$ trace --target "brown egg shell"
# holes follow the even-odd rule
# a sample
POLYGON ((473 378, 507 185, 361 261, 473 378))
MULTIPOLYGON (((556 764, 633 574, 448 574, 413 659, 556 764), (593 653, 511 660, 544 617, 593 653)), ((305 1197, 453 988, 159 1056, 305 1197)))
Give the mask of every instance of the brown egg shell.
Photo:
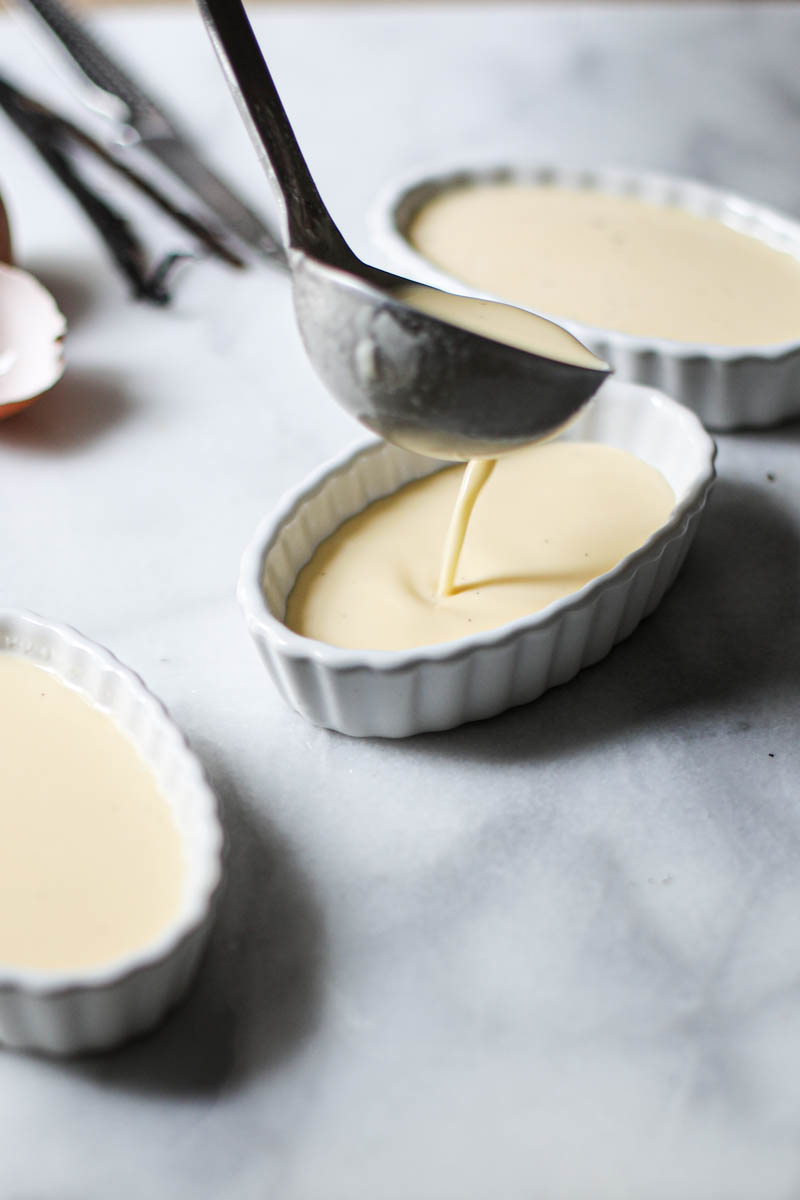
POLYGON ((62 340, 66 330, 66 321, 49 292, 30 274, 8 265, 0 265, 0 421, 11 416, 31 404, 54 385, 63 373, 62 340))

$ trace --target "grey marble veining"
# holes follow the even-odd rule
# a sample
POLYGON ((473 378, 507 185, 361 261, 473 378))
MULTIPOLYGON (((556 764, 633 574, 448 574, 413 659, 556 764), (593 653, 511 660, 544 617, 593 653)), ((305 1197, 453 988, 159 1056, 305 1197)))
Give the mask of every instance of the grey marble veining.
MULTIPOLYGON (((282 706, 257 661, 232 598, 239 555, 260 515, 291 485, 358 432, 314 380, 295 334, 285 280, 264 270, 237 276, 208 262, 185 269, 171 311, 132 305, 81 218, 6 124, 0 125, 0 183, 14 222, 19 259, 50 283, 70 318, 69 372, 52 396, 0 430, 0 598, 70 622, 108 645, 164 699, 202 757, 222 801, 230 840, 229 881, 209 955, 189 999, 158 1033, 104 1057, 66 1064, 0 1054, 0 1196, 5 1200, 136 1200, 146 1197, 242 1200, 793 1200, 800 1192, 800 760, 797 733, 799 688, 800 427, 720 438, 719 485, 683 574, 657 613, 604 662, 533 704, 489 722, 398 744, 353 741, 309 727, 282 706)), ((509 157, 640 166, 695 175, 800 215, 799 11, 788 5, 422 7, 256 9, 256 26, 320 186, 354 246, 373 259, 364 215, 385 180, 418 165, 509 157)), ((265 185, 194 11, 134 9, 96 19, 254 202, 269 205, 265 185)), ((66 107, 70 102, 10 20, 0 20, 0 69, 66 107)))

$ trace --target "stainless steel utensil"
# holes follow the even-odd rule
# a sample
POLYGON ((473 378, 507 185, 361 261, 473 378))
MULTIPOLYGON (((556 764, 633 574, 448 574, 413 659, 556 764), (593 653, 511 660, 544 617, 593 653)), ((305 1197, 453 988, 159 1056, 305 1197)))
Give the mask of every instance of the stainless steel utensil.
MULTIPOLYGON (((155 158, 201 201, 206 210, 205 219, 212 213, 222 223, 223 229, 271 260, 282 258, 282 251, 265 222, 243 202, 219 176, 208 168, 194 147, 163 110, 95 38, 80 19, 58 0, 17 0, 18 9, 34 15, 67 54, 82 86, 79 92, 87 106, 111 121, 115 127, 115 139, 121 150, 135 145, 155 158)), ((201 219, 196 212, 193 216, 196 223, 201 219)), ((212 236, 222 231, 212 230, 212 236)))
POLYGON ((400 301, 394 293, 413 282, 363 263, 350 249, 329 214, 312 179, 240 0, 197 0, 201 12, 237 104, 277 193, 299 328, 312 363, 339 403, 362 423, 388 440, 432 456, 456 459, 494 456, 557 430, 576 414, 601 384, 609 372, 557 362, 478 335, 415 310, 400 301))

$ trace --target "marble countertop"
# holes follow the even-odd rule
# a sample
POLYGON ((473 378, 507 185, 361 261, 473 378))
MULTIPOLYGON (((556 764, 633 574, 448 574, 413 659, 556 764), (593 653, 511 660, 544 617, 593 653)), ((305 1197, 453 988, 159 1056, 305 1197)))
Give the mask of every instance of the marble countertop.
MULTIPOLYGON (((657 613, 604 662, 533 704, 486 723, 395 744, 355 741, 311 727, 282 705, 251 647, 233 597, 239 556, 258 519, 284 490, 361 433, 325 396, 298 343, 285 279, 263 267, 240 275, 207 261, 183 269, 170 310, 134 304, 83 219, 8 124, 0 121, 0 185, 14 221, 18 259, 51 286, 70 320, 67 376, 51 395, 0 429, 0 600, 67 621, 110 647, 162 697, 202 758, 221 800, 230 840, 229 879, 209 953, 190 997, 158 1032, 114 1053, 69 1064, 0 1053, 0 1195, 5 1200, 137 1200, 141 1197, 252 1200, 789 1200, 800 1195, 800 631, 797 594, 800 538, 800 426, 719 438, 719 483, 682 576, 657 613)), ((785 5, 496 6, 253 9, 256 27, 323 194, 358 250, 371 257, 365 212, 388 177, 445 161, 515 157, 629 165, 696 175, 800 215, 799 11, 785 5)), ((97 16, 102 32, 172 105, 252 202, 270 207, 266 187, 194 9, 137 9, 97 16)), ((69 102, 14 23, 0 18, 0 70, 64 106, 69 102)))

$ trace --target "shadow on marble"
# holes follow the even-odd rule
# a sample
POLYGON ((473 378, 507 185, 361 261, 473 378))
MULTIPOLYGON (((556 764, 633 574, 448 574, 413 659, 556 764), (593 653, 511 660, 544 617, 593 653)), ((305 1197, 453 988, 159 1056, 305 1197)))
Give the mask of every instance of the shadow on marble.
POLYGON ((799 532, 763 486, 720 479, 684 568, 659 608, 605 659, 532 703, 449 732, 414 737, 413 748, 466 761, 505 762, 539 759, 556 760, 634 730, 677 731, 687 738, 705 737, 704 730, 721 722, 736 733, 748 732, 748 703, 769 688, 800 700, 800 679, 795 668, 800 650, 800 632, 796 620, 796 574, 800 551, 799 532))
MULTIPOLYGON (((115 1051, 56 1065, 53 1069, 74 1071, 103 1087, 162 1095, 214 1094, 233 1089, 255 1074, 278 1066, 296 1052, 316 1028, 322 1004, 321 978, 325 951, 325 938, 321 910, 285 839, 259 816, 257 825, 218 768, 208 771, 220 801, 226 832, 226 882, 209 948, 190 992, 162 1026, 115 1051)), ((207 762, 215 759, 214 753, 203 755, 203 746, 196 747, 207 762)))
POLYGON ((746 437, 762 447, 772 443, 779 445, 792 445, 800 443, 800 419, 792 419, 776 427, 763 430, 750 431, 746 437))
POLYGON ((69 328, 76 328, 87 315, 100 304, 106 303, 105 299, 91 284, 87 279, 84 264, 78 260, 48 258, 40 262, 34 258, 21 265, 36 277, 41 284, 53 295, 59 308, 66 318, 69 328))
POLYGON ((53 388, 28 408, 0 425, 0 442, 28 452, 58 455, 74 452, 95 441, 132 416, 138 406, 120 379, 112 373, 68 367, 64 375, 53 388))

